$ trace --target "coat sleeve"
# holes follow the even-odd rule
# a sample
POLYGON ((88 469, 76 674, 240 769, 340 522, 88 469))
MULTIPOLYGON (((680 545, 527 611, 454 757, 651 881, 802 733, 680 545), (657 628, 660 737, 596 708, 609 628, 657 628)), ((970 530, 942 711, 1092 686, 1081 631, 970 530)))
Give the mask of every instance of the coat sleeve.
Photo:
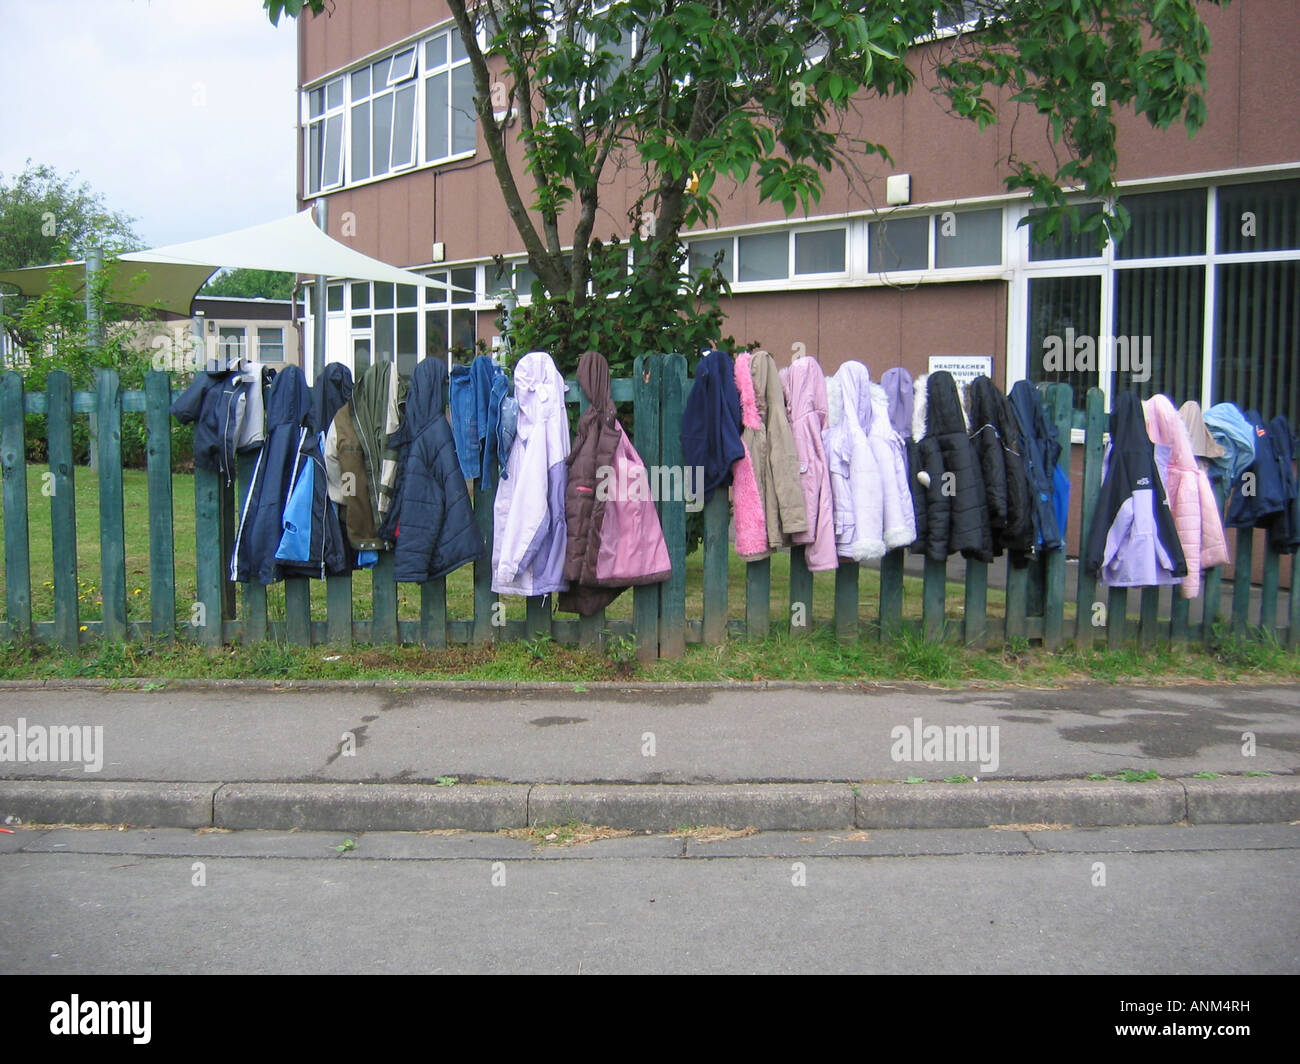
POLYGON ((952 498, 944 493, 944 465, 941 445, 936 437, 928 437, 920 441, 918 446, 922 469, 928 476, 930 483, 925 487, 926 509, 925 554, 933 560, 942 561, 947 559, 952 510, 952 498))

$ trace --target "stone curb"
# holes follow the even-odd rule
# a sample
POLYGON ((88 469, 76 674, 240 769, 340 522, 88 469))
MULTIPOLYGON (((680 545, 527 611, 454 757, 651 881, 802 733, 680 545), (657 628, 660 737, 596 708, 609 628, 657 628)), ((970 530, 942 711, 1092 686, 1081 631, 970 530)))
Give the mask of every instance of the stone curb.
POLYGON ((634 830, 668 831, 691 826, 755 827, 761 830, 825 830, 853 827, 855 810, 853 790, 845 784, 777 784, 653 785, 536 785, 529 799, 529 825, 563 823, 572 820, 634 830))
POLYGON ((374 831, 408 831, 450 829, 485 832, 527 825, 528 784, 442 787, 437 785, 344 783, 234 783, 221 786, 213 802, 213 826, 235 829, 374 831))
POLYGON ((0 781, 0 819, 27 823, 126 824, 143 827, 208 827, 274 830, 397 831, 452 829, 482 832, 575 820, 631 830, 668 831, 687 826, 753 827, 766 831, 805 831, 847 828, 977 828, 995 825, 1050 823, 1084 827, 1177 824, 1287 823, 1300 820, 1300 777, 1235 777, 1212 780, 1180 779, 1135 783, 1069 780, 1027 782, 987 781, 976 784, 875 784, 817 783, 757 784, 472 784, 451 786, 392 783, 123 782, 115 783, 25 780, 0 781))
POLYGON ((14 815, 26 823, 117 824, 195 828, 211 826, 213 821, 213 798, 221 783, 167 782, 125 782, 103 783, 48 781, 0 780, 0 822, 14 815))

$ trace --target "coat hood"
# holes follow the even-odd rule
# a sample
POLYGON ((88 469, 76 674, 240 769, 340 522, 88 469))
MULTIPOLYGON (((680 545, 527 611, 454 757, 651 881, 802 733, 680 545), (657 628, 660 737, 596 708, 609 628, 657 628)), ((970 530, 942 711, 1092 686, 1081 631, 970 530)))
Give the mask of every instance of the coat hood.
POLYGON ((828 427, 828 415, 827 382, 824 374, 815 359, 804 357, 795 360, 791 365, 781 370, 780 375, 786 399, 787 413, 792 424, 806 417, 813 416, 821 428, 828 427))
POLYGON ((1226 450, 1211 434, 1205 423, 1200 404, 1194 400, 1188 400, 1179 409, 1179 415, 1188 431, 1194 454, 1199 457, 1214 460, 1223 458, 1226 454, 1226 450))
POLYGON ((1238 406, 1230 402, 1222 402, 1212 406, 1203 413, 1203 421, 1213 437, 1225 450, 1225 454, 1220 458, 1214 460, 1216 465, 1229 480, 1233 481, 1255 461, 1255 430, 1238 406))
POLYGON ((440 417, 446 417, 445 390, 448 378, 448 371, 442 359, 434 357, 419 361, 411 375, 406 398, 404 416, 399 429, 389 437, 388 443, 391 448, 413 441, 422 431, 440 417))
POLYGON ((353 379, 351 370, 347 365, 337 362, 330 362, 324 367, 312 390, 313 421, 315 429, 320 432, 327 432, 338 410, 350 401, 353 393, 353 379))
POLYGON ((265 424, 268 435, 274 428, 286 425, 313 427, 311 394, 302 370, 295 365, 288 365, 277 374, 273 382, 267 399, 265 424))
POLYGON ((869 382, 869 392, 872 416, 868 434, 873 437, 878 436, 891 437, 895 431, 889 416, 889 401, 887 393, 883 385, 875 382, 869 382))
POLYGON ((581 356, 578 366, 577 379, 590 404, 588 409, 611 424, 616 415, 611 390, 609 365, 604 356, 594 351, 588 351, 581 356))
POLYGON ((564 398, 567 388, 550 355, 546 352, 534 351, 524 355, 514 369, 514 392, 518 407, 517 434, 520 439, 528 440, 536 427, 543 424, 549 417, 564 416, 564 398))
POLYGON ((1143 411, 1147 434, 1152 444, 1170 447, 1170 463, 1179 469, 1192 470, 1196 468, 1195 459, 1189 435, 1171 400, 1166 395, 1158 394, 1142 402, 1143 411))
POLYGON ((925 435, 939 436, 955 433, 967 434, 968 428, 965 413, 955 380, 948 371, 940 371, 926 376, 926 396, 924 414, 925 435))
POLYGON ((852 415, 864 433, 870 432, 873 416, 870 375, 866 366, 859 361, 851 360, 842 364, 836 374, 836 379, 840 381, 841 399, 845 416, 852 415))
POLYGON ((889 419, 894 429, 905 438, 911 437, 912 429, 914 398, 912 377, 903 367, 894 367, 884 372, 881 378, 881 383, 887 395, 889 419))

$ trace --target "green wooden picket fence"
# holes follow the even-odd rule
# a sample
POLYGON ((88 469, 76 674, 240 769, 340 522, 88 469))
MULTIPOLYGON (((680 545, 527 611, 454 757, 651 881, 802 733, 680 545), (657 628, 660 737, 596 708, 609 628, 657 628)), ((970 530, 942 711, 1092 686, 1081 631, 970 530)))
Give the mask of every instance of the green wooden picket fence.
MULTIPOLYGON (((747 563, 744 619, 728 620, 729 504, 722 491, 703 507, 702 617, 686 618, 686 500, 679 498, 657 502, 674 574, 663 584, 633 589, 633 620, 554 617, 550 596, 529 597, 523 620, 501 620, 488 559, 473 566, 473 617, 448 618, 445 577, 422 583, 418 621, 399 620, 392 552, 383 553, 374 571, 326 578, 326 620, 312 620, 308 579, 285 580, 283 621, 268 621, 266 587, 251 582, 240 597, 226 575, 238 509, 252 472, 254 456, 244 456, 237 484, 228 485, 214 472, 195 470, 195 544, 174 542, 170 443, 171 380, 164 372, 150 372, 143 391, 123 391, 116 370, 99 370, 96 391, 73 393, 66 373, 51 372, 45 393, 25 393, 19 373, 0 375, 0 461, 2 465, 6 612, 0 638, 31 638, 72 648, 90 639, 188 639, 210 647, 275 639, 305 645, 482 643, 550 634, 556 641, 597 646, 605 636, 634 634, 640 658, 681 656, 688 642, 720 643, 731 637, 768 635, 771 624, 771 559, 747 563), (120 421, 124 411, 145 412, 147 431, 150 621, 128 620, 120 421), (23 412, 47 417, 53 569, 54 620, 33 620, 23 412), (82 621, 78 615, 75 473, 99 477, 102 621, 82 621), (73 418, 96 413, 98 474, 73 469, 73 418), (197 593, 187 615, 176 613, 175 550, 195 551, 197 593), (372 616, 354 617, 353 579, 372 579, 372 616)), ((1222 572, 1213 569, 1204 577, 1203 608, 1193 623, 1188 600, 1153 589, 1103 591, 1079 566, 1074 586, 1068 587, 1066 553, 1053 551, 1026 569, 1007 568, 1004 616, 988 615, 989 565, 968 561, 964 567, 964 603, 959 615, 945 615, 947 566, 924 562, 919 619, 905 608, 905 552, 895 549, 879 562, 879 601, 863 622, 856 563, 818 577, 834 583, 833 627, 839 640, 895 638, 907 625, 931 641, 950 640, 980 647, 1031 639, 1053 650, 1071 638, 1080 646, 1103 640, 1115 647, 1134 637, 1144 648, 1168 640, 1208 639, 1220 619, 1242 634, 1267 632, 1291 646, 1300 643, 1300 595, 1290 594, 1286 622, 1278 625, 1281 558, 1264 544, 1258 614, 1252 617, 1250 575, 1256 536, 1237 536, 1234 580, 1228 616, 1222 615, 1222 572)), ((682 355, 649 355, 636 358, 632 377, 612 381, 613 399, 634 409, 635 444, 647 466, 681 468, 681 417, 690 385, 682 355)), ((1083 424, 1082 481, 1073 484, 1071 509, 1082 507, 1082 528, 1087 529, 1099 494, 1105 420, 1101 391, 1090 390, 1085 411, 1073 411, 1068 385, 1048 385, 1044 400, 1062 446, 1061 466, 1069 474, 1075 450, 1071 428, 1083 424)), ((790 557, 790 615, 812 619, 813 581, 799 546, 790 557)), ((490 547, 495 484, 474 482, 472 496, 479 526, 490 547)), ((584 406, 581 389, 573 384, 566 401, 584 406)))

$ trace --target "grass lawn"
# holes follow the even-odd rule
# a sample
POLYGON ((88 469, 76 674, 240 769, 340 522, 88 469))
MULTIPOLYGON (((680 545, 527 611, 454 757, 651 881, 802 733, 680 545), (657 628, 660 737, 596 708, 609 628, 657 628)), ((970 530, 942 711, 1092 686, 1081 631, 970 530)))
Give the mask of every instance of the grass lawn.
MULTIPOLYGON (((143 470, 123 471, 126 544, 128 618, 147 621, 150 616, 150 600, 147 475, 143 470)), ((81 620, 97 620, 101 618, 99 511, 98 481, 87 468, 76 470, 78 565, 78 582, 81 620)), ((28 509, 33 618, 37 621, 52 621, 54 614, 53 575, 51 551, 51 500, 41 493, 43 465, 28 465, 28 509)), ((193 475, 173 475, 176 601, 177 619, 184 622, 196 597, 194 498, 193 475)), ((448 619, 467 619, 473 616, 472 568, 467 566, 446 577, 448 619)), ((789 621, 789 553, 777 553, 771 557, 771 614, 777 622, 789 621)), ((699 551, 687 558, 686 588, 686 617, 702 617, 703 554, 699 551)), ((746 564, 732 554, 729 559, 728 616, 744 619, 746 564)), ((863 567, 859 579, 859 618, 873 621, 878 614, 879 571, 863 567)), ((832 572, 814 575, 813 620, 828 622, 833 613, 834 579, 832 572)), ((369 618, 372 607, 372 578, 361 570, 353 575, 354 617, 369 618)), ((419 585, 404 583, 398 585, 398 612, 402 620, 419 620, 419 585)), ((904 577, 904 616, 919 619, 921 612, 921 578, 904 577)), ((963 614, 964 584, 949 581, 946 594, 948 616, 959 617, 963 614)), ((326 618, 326 589, 323 581, 311 580, 312 617, 318 621, 326 618)), ((268 587, 268 617, 273 621, 284 619, 284 584, 268 587)), ((605 610, 608 619, 632 619, 633 595, 625 593, 605 610)), ((988 615, 1003 616, 1005 596, 999 588, 988 589, 988 615)), ((504 595, 509 619, 524 619, 525 599, 504 595)))

